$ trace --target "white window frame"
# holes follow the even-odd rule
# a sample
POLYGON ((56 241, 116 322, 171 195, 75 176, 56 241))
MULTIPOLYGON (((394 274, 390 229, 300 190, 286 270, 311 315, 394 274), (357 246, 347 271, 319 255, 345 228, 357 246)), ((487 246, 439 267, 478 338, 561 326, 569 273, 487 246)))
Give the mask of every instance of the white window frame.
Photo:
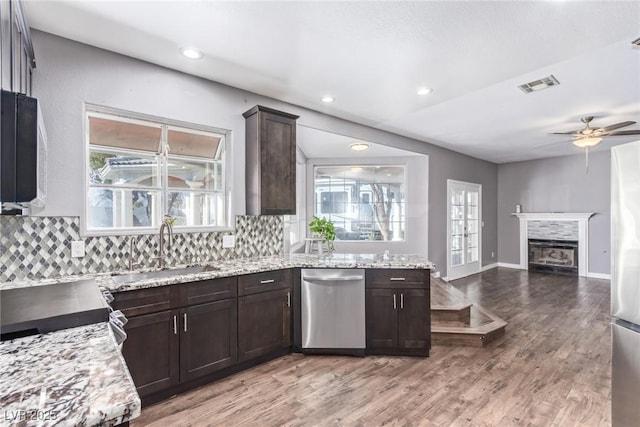
MULTIPOLYGON (((409 203, 408 199, 409 195, 408 169, 409 167, 406 162, 380 162, 380 160, 375 158, 364 158, 357 162, 350 160, 344 163, 340 162, 327 162, 321 161, 308 164, 307 176, 309 177, 308 190, 308 200, 306 205, 310 207, 309 214, 310 218, 316 214, 316 204, 315 193, 316 189, 315 174, 315 169, 319 167, 391 167, 403 167, 404 191, 405 200, 404 235, 403 239, 391 240, 341 240, 336 239, 336 242, 341 242, 360 245, 369 244, 384 244, 407 243, 407 237, 410 232, 408 212, 409 203)), ((306 232, 308 236, 310 233, 307 226, 306 232)))
MULTIPOLYGON (((175 127, 197 132, 213 133, 222 136, 224 153, 223 174, 224 226, 213 226, 209 225, 195 226, 174 226, 174 231, 180 233, 222 231, 232 231, 233 227, 231 222, 232 204, 231 186, 232 174, 231 131, 224 129, 149 115, 93 104, 85 103, 83 116, 84 152, 83 178, 85 199, 83 205, 83 215, 81 219, 81 236, 124 235, 131 235, 152 234, 158 232, 158 227, 129 227, 89 228, 89 166, 90 148, 88 118, 90 116, 127 121, 134 123, 141 121, 147 124, 155 124, 162 127, 162 139, 166 140, 167 129, 175 127)), ((161 195, 161 203, 159 216, 161 220, 166 208, 167 196, 170 191, 165 170, 162 164, 160 169, 158 189, 161 195)), ((204 161, 201 158, 169 154, 162 159, 174 158, 187 161, 191 160, 204 161)), ((143 153, 153 153, 122 148, 117 148, 110 150, 108 148, 104 151, 143 153)))

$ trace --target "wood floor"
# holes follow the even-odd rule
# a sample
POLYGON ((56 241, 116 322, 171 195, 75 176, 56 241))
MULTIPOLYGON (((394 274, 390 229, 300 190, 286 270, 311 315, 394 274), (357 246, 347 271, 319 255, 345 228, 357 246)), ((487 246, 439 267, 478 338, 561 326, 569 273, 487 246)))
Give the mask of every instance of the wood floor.
POLYGON ((377 426, 606 426, 610 425, 610 376, 609 281, 538 274, 499 268, 451 283, 471 301, 475 301, 508 322, 506 336, 484 348, 433 346, 430 358, 306 356, 292 354, 144 409, 140 418, 132 422, 132 426, 377 426))

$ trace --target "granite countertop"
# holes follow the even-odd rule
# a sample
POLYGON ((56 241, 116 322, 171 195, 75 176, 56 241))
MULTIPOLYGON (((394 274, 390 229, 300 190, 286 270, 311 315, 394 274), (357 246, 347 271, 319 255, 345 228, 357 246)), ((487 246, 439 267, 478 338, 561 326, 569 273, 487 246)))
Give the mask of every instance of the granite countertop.
MULTIPOLYGON (((114 292, 162 286, 200 280, 263 272, 296 267, 307 268, 392 268, 415 269, 434 269, 435 265, 423 256, 415 255, 350 254, 334 253, 329 255, 322 256, 305 254, 299 254, 249 259, 234 259, 214 262, 207 264, 216 268, 216 270, 159 278, 146 279, 133 282, 115 283, 111 277, 111 273, 107 273, 38 280, 24 280, 0 284, 0 289, 16 287, 43 285, 90 278, 94 278, 101 288, 114 292)), ((130 274, 129 270, 115 273, 130 274)), ((181 268, 185 265, 177 265, 170 268, 181 268)), ((133 272, 153 271, 154 270, 136 270, 133 272)))
POLYGON ((140 400, 123 358, 107 323, 99 323, 90 325, 0 342, 0 400, 2 404, 0 416, 0 426, 114 426, 139 416, 141 408, 140 400))

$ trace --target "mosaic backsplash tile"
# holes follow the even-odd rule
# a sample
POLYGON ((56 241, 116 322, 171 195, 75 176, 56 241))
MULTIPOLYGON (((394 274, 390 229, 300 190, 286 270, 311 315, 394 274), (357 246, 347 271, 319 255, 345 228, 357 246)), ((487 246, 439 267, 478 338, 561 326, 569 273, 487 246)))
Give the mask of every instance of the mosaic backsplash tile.
POLYGON ((579 225, 578 221, 544 221, 528 221, 528 238, 533 239, 567 240, 576 241, 579 239, 579 225))
MULTIPOLYGON (((18 279, 33 279, 124 270, 128 268, 130 235, 123 235, 80 237, 79 217, 40 217, 0 216, 0 282, 12 281, 18 279), (71 258, 70 246, 72 240, 84 240, 86 255, 81 258, 71 258)), ((279 255, 283 254, 283 216, 236 216, 235 232, 217 232, 175 233, 172 249, 166 251, 168 265, 172 265, 242 258, 279 255), (235 248, 222 248, 222 235, 236 235, 235 248)), ((142 266, 155 266, 159 240, 157 234, 135 236, 134 260, 142 266)))

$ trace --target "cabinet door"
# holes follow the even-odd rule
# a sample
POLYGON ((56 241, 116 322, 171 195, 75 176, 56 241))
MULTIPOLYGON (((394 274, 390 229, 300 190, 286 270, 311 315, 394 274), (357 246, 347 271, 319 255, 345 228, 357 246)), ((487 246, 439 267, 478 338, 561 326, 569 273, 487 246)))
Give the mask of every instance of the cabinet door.
POLYGON ((398 344, 398 302, 395 289, 366 289, 366 345, 368 350, 396 348, 398 344))
POLYGON ((232 365, 237 361, 237 311, 235 298, 192 306, 180 310, 180 378, 182 382, 194 379, 232 365))
POLYGON ((242 361, 269 354, 291 346, 290 301, 290 289, 281 289, 242 297, 238 298, 238 351, 239 360, 242 361))
POLYGON ((261 213, 274 215, 289 214, 295 214, 296 210, 296 121, 290 118, 268 112, 260 112, 260 131, 261 135, 260 150, 261 170, 260 174, 261 184, 261 213))
POLYGON ((412 289, 401 289, 397 291, 399 300, 398 321, 398 347, 405 349, 430 349, 430 308, 429 295, 426 290, 412 289))
POLYGON ((179 383, 179 338, 177 334, 177 310, 171 310, 145 315, 130 318, 125 327, 127 338, 124 342, 122 352, 133 380, 140 395, 145 396, 165 389, 179 383))

